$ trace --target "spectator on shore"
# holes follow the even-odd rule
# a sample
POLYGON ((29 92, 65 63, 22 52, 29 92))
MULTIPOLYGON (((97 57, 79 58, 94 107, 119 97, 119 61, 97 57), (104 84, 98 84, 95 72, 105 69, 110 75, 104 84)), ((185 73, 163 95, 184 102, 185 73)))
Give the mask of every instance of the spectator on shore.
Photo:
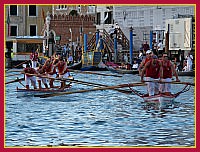
POLYGON ((190 53, 190 51, 186 57, 187 61, 187 71, 191 71, 192 70, 192 66, 193 62, 192 64, 193 57, 190 53))
POLYGON ((150 47, 148 43, 147 44, 147 40, 143 45, 143 49, 145 54, 146 52, 146 51, 150 49, 150 47))

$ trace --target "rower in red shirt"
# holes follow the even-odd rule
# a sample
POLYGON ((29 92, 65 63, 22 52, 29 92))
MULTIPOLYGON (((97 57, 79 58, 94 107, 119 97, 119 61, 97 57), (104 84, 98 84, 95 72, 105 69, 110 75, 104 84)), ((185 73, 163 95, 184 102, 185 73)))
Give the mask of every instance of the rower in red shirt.
POLYGON ((47 81, 45 75, 46 77, 45 70, 42 65, 39 65, 38 69, 36 70, 37 74, 37 79, 36 77, 40 91, 42 88, 41 81, 43 83, 46 89, 48 89, 47 81))
MULTIPOLYGON (((56 65, 56 66, 58 69, 59 78, 63 79, 67 79, 70 75, 70 73, 68 69, 67 68, 67 64, 62 57, 61 57, 59 61, 56 65)), ((62 80, 61 83, 61 84, 60 88, 63 89, 64 89, 66 85, 65 83, 66 82, 62 80)))
POLYGON ((152 59, 152 52, 153 51, 149 50, 147 51, 146 52, 146 58, 144 58, 140 64, 139 69, 138 67, 139 72, 140 76, 142 72, 142 68, 146 65, 145 64, 152 59))
POLYGON ((32 68, 36 68, 37 62, 38 62, 38 58, 39 54, 38 56, 38 50, 36 50, 36 51, 32 49, 32 52, 30 56, 30 59, 32 63, 32 68))
POLYGON ((55 60, 51 58, 51 61, 50 59, 46 60, 46 61, 44 65, 45 70, 48 77, 49 77, 49 81, 51 82, 49 82, 50 88, 51 88, 55 87, 53 85, 54 80, 56 77, 56 68, 54 64, 55 62, 55 60))
POLYGON ((148 82, 147 83, 147 88, 149 96, 152 96, 156 94, 159 94, 159 86, 158 82, 153 82, 156 81, 157 81, 164 76, 161 75, 163 75, 162 66, 160 61, 158 61, 158 59, 156 55, 153 55, 152 60, 148 61, 145 65, 142 71, 141 76, 141 82, 144 82, 144 74, 145 72, 146 81, 150 81, 148 82))
MULTIPOLYGON (((160 80, 163 82, 172 82, 172 78, 173 74, 174 73, 177 82, 181 82, 180 81, 178 77, 178 75, 175 69, 173 64, 172 64, 170 60, 168 60, 168 56, 167 53, 163 53, 162 60, 161 60, 163 71, 163 78, 160 80)), ((171 83, 161 83, 160 86, 159 90, 161 91, 159 92, 166 94, 166 95, 170 95, 171 93, 171 83)))
POLYGON ((36 84, 36 79, 35 75, 37 74, 34 68, 31 68, 29 64, 27 64, 25 69, 23 70, 25 73, 25 77, 26 89, 31 89, 29 87, 30 81, 31 83, 31 85, 35 88, 33 89, 37 89, 36 84))

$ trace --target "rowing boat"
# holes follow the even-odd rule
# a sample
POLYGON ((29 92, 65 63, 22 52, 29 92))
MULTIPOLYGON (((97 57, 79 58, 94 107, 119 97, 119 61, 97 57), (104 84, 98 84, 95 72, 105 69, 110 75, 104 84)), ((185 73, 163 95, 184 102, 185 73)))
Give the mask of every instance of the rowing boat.
POLYGON ((137 70, 128 70, 119 68, 115 68, 110 66, 105 67, 110 71, 114 73, 125 74, 139 74, 139 71, 137 70))
POLYGON ((82 61, 80 61, 78 62, 73 64, 69 66, 66 67, 69 69, 80 70, 80 69, 82 66, 82 61))
POLYGON ((152 108, 161 109, 165 109, 171 107, 173 107, 173 103, 175 102, 173 102, 176 97, 172 95, 169 95, 159 94, 154 96, 144 97, 143 99, 146 104, 147 107, 152 108))
POLYGON ((106 62, 105 66, 107 70, 113 72, 113 73, 126 74, 139 74, 139 71, 137 70, 135 70, 127 68, 121 68, 123 67, 119 65, 112 62, 106 62))
POLYGON ((178 76, 195 76, 195 71, 178 71, 177 74, 178 72, 178 76))
POLYGON ((170 95, 162 93, 161 93, 151 96, 150 96, 147 94, 143 94, 136 90, 130 87, 129 87, 132 92, 133 93, 138 96, 142 98, 143 99, 145 103, 150 104, 158 105, 161 108, 169 107, 169 105, 173 105, 172 104, 176 97, 177 97, 182 93, 187 92, 190 88, 192 86, 186 83, 182 90, 174 94, 168 94, 170 95))
POLYGON ((164 94, 156 94, 158 95, 150 96, 144 96, 142 97, 145 103, 146 102, 172 102, 175 98, 176 96, 172 94, 168 95, 164 94))
POLYGON ((53 88, 45 89, 47 88, 37 89, 32 89, 20 88, 16 87, 16 91, 19 92, 25 92, 40 93, 49 93, 60 92, 64 92, 68 90, 72 87, 71 85, 67 85, 65 89, 61 89, 57 87, 53 88))
POLYGON ((169 107, 170 105, 171 107, 174 100, 176 97, 176 96, 172 94, 168 95, 162 94, 156 94, 158 95, 150 96, 146 96, 142 97, 144 101, 147 105, 156 106, 163 109, 169 107))

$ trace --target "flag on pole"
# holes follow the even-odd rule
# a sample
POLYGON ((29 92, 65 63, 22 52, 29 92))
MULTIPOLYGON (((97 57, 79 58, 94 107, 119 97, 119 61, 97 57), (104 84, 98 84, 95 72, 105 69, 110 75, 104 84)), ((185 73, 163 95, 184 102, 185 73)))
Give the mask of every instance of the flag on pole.
POLYGON ((106 12, 106 15, 103 21, 103 23, 107 20, 108 16, 108 12, 106 12))
POLYGON ((7 19, 8 31, 8 36, 10 36, 10 17, 9 8, 8 10, 7 19))

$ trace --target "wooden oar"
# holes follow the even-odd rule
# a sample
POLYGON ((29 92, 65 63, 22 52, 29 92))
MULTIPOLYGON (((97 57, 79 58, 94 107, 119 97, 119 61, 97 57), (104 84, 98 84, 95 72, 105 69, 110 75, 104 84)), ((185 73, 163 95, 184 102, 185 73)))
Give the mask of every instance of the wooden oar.
MULTIPOLYGON (((100 84, 96 83, 88 82, 77 80, 70 80, 71 82, 84 85, 93 86, 97 86, 108 87, 108 85, 100 84)), ((130 94, 132 91, 130 90, 126 90, 116 89, 112 89, 118 91, 122 93, 130 94)))
POLYGON ((25 89, 26 87, 20 80, 19 82, 25 89))
POLYGON ((17 78, 17 79, 7 82, 4 84, 8 84, 21 81, 25 79, 23 78, 18 79, 20 78, 17 78))
POLYGON ((30 60, 27 60, 23 62, 11 68, 12 69, 7 69, 6 72, 10 70, 19 66, 29 61, 30 60))
POLYGON ((120 75, 109 74, 101 73, 93 72, 85 71, 75 70, 69 69, 70 72, 80 73, 89 74, 93 74, 106 76, 110 76, 119 77, 123 77, 120 75))
POLYGON ((194 86, 196 85, 194 83, 186 82, 180 82, 176 81, 168 82, 164 82, 156 80, 152 81, 143 81, 146 82, 150 82, 161 83, 165 83, 178 84, 182 84, 194 86))
POLYGON ((14 76, 23 74, 21 73, 17 73, 19 74, 13 74, 7 75, 4 77, 14 76))
POLYGON ((138 86, 142 86, 145 84, 143 83, 134 83, 130 84, 124 84, 113 86, 102 87, 96 88, 85 90, 79 90, 68 92, 63 92, 51 94, 35 95, 33 96, 36 97, 44 98, 57 96, 69 94, 80 93, 88 92, 92 91, 103 90, 107 90, 112 89, 110 90, 114 89, 119 88, 129 87, 138 86))

